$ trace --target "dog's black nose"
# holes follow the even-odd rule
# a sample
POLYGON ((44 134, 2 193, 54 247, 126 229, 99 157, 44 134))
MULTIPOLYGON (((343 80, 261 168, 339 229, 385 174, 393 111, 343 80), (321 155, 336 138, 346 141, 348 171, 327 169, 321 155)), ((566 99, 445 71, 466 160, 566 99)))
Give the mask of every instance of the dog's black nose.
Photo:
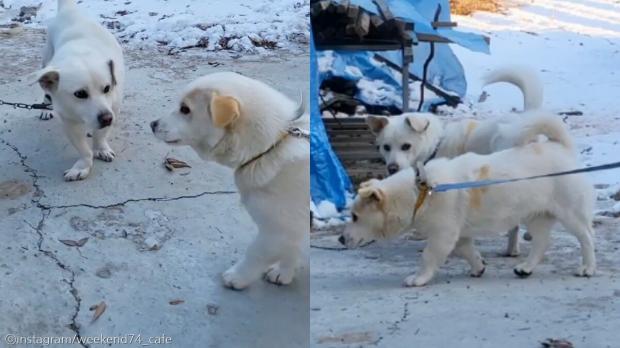
POLYGON ((341 235, 338 239, 339 242, 343 245, 345 245, 345 239, 343 235, 341 235))
POLYGON ((113 116, 111 113, 105 112, 107 113, 102 113, 98 115, 98 121, 101 129, 109 126, 112 126, 111 125, 113 121, 113 116))
POLYGON ((150 126, 153 132, 155 132, 157 127, 158 127, 158 121, 154 121, 150 123, 150 126))
POLYGON ((387 165, 388 174, 389 173, 390 175, 394 174, 399 171, 399 167, 398 164, 394 163, 387 165))

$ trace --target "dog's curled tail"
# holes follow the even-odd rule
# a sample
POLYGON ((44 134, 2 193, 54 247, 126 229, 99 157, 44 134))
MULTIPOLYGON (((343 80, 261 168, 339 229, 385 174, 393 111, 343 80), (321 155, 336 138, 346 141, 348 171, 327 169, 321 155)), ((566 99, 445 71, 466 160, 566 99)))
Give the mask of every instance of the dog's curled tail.
POLYGON ((536 141, 539 136, 542 135, 546 137, 548 141, 555 142, 560 144, 569 150, 573 150, 573 144, 572 139, 565 125, 562 121, 560 117, 550 114, 549 115, 533 116, 528 117, 524 122, 518 144, 521 146, 536 141))
POLYGON ((541 108, 543 101, 543 86, 538 74, 534 69, 526 66, 508 66, 496 69, 487 74, 483 78, 483 86, 499 82, 504 82, 512 84, 518 87, 522 92, 524 99, 524 111, 527 111, 541 108))
POLYGON ((67 9, 72 8, 76 6, 76 4, 75 0, 58 0, 58 5, 57 10, 59 13, 67 9))

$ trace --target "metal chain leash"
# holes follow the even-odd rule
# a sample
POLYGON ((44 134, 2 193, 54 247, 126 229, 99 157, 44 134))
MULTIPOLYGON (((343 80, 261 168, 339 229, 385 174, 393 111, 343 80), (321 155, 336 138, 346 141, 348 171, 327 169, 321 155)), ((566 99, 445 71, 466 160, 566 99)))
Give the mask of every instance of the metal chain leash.
POLYGON ((296 127, 292 127, 287 130, 287 131, 290 136, 297 138, 302 138, 308 140, 310 139, 310 135, 309 132, 296 127))
POLYGON ((5 105, 11 106, 15 109, 37 110, 53 110, 52 105, 50 104, 33 104, 17 103, 13 103, 5 101, 0 99, 0 106, 5 105))

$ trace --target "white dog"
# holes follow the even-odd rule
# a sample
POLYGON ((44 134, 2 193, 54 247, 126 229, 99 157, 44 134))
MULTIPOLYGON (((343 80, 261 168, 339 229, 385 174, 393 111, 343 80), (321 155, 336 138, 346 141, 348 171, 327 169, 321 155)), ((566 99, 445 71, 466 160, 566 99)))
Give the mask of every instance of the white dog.
POLYGON ((223 72, 205 76, 190 84, 183 94, 178 110, 168 116, 151 123, 151 127, 156 137, 172 145, 189 145, 204 159, 211 160, 235 169, 235 180, 243 203, 259 228, 259 234, 247 251, 245 259, 223 273, 224 285, 234 289, 242 289, 265 274, 266 280, 278 284, 288 284, 293 280, 302 252, 307 248, 309 235, 309 140, 295 132, 291 128, 308 129, 308 117, 304 113, 305 106, 296 106, 294 102, 264 83, 230 72, 223 72))
MULTIPOLYGON (((469 152, 488 154, 512 146, 514 133, 518 131, 523 125, 522 116, 507 119, 483 121, 467 120, 449 123, 446 127, 437 116, 429 113, 406 113, 401 115, 388 117, 382 116, 367 116, 367 123, 371 131, 377 136, 376 143, 387 166, 387 170, 390 175, 400 170, 409 168, 419 161, 426 162, 435 157, 444 157, 451 158, 469 152)), ((527 67, 512 66, 490 72, 485 78, 485 85, 498 82, 507 82, 515 85, 523 92, 525 117, 530 117, 539 114, 543 96, 543 89, 536 73, 527 67)), ((519 256, 518 227, 514 227, 508 234, 508 245, 505 256, 519 256)))
MULTIPOLYGON (((64 175, 66 181, 74 181, 86 178, 91 172, 94 157, 110 163, 116 156, 106 140, 112 125, 118 118, 122 99, 125 69, 122 50, 114 36, 94 21, 82 15, 73 0, 58 0, 58 15, 49 23, 46 46, 43 56, 43 68, 35 74, 33 80, 38 82, 45 93, 45 102, 53 104, 54 114, 61 118, 66 135, 80 153, 80 158, 64 175), (87 138, 88 132, 92 132, 92 147, 87 138)), ((52 113, 45 112, 41 114, 41 119, 49 119, 53 117, 52 113)))
POLYGON ((559 221, 568 231, 577 237, 581 245, 583 261, 576 274, 580 276, 593 276, 596 266, 594 251, 592 221, 595 196, 593 188, 582 175, 570 175, 489 186, 476 189, 447 191, 428 195, 424 190, 437 184, 475 181, 480 180, 525 177, 575 169, 577 164, 568 133, 559 119, 553 118, 548 123, 555 122, 555 127, 548 129, 546 142, 531 142, 539 135, 536 128, 525 128, 522 139, 524 145, 486 155, 469 153, 452 159, 443 158, 432 160, 419 171, 408 169, 382 180, 372 180, 361 187, 353 206, 353 222, 347 226, 341 240, 348 248, 354 248, 366 241, 394 236, 409 228, 415 228, 426 235, 427 243, 422 256, 422 267, 416 274, 408 277, 404 281, 406 286, 421 286, 427 284, 452 251, 466 259, 471 267, 471 276, 480 277, 485 269, 481 256, 474 248, 473 237, 486 234, 493 234, 521 223, 525 224, 532 237, 532 249, 526 260, 514 268, 515 273, 522 277, 529 276, 541 260, 550 242, 550 231, 555 222, 559 221))

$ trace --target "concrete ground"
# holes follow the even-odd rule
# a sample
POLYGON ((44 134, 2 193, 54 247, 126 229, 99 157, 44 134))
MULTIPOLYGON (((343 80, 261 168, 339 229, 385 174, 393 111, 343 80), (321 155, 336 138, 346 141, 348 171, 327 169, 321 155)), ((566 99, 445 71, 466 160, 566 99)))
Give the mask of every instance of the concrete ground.
MULTIPOLYGON (((138 347, 137 334, 145 345, 150 337, 165 335, 172 340, 172 347, 306 347, 309 340, 309 273, 307 263, 292 286, 283 288, 259 281, 246 291, 237 292, 222 288, 220 274, 241 257, 256 232, 256 227, 240 204, 233 181, 231 170, 201 161, 190 149, 170 147, 157 141, 151 134, 148 123, 174 108, 180 87, 201 75, 221 70, 233 70, 266 81, 293 97, 308 84, 308 56, 270 58, 266 63, 258 57, 233 60, 223 55, 209 59, 188 55, 170 56, 163 52, 127 51, 128 78, 123 114, 110 142, 118 156, 113 163, 96 162, 91 176, 85 182, 65 183, 62 174, 77 158, 77 153, 62 133, 58 118, 46 122, 38 120, 37 113, 0 106, 0 295, 0 347, 6 346, 5 335, 30 336, 134 336, 133 346, 138 347), (187 161, 193 168, 170 173, 161 165, 166 155, 187 161), (107 305, 105 312, 94 322, 91 307, 103 302, 107 305), (59 240, 77 241, 89 238, 82 247, 66 245, 59 240)), ((41 32, 28 30, 16 36, 0 40, 0 99, 36 103, 42 98, 39 86, 30 86, 24 77, 39 66, 43 37, 41 32)))
POLYGON ((500 257, 498 253, 505 250, 507 238, 482 239, 476 244, 488 263, 484 276, 480 278, 468 277, 469 266, 461 258, 451 257, 428 286, 418 288, 406 288, 401 285, 404 278, 415 271, 420 262, 425 242, 402 238, 396 241, 376 243, 359 250, 328 250, 339 246, 336 240, 338 231, 315 233, 312 239, 311 260, 312 277, 311 286, 311 347, 426 347, 509 348, 542 347, 541 343, 547 339, 565 339, 579 347, 595 348, 616 347, 620 322, 620 235, 618 231, 619 219, 603 219, 596 225, 598 274, 591 279, 577 278, 572 275, 580 262, 580 253, 576 239, 556 226, 553 235, 553 241, 544 261, 528 279, 518 279, 511 269, 529 252, 529 242, 522 241, 521 256, 517 258, 500 257))

